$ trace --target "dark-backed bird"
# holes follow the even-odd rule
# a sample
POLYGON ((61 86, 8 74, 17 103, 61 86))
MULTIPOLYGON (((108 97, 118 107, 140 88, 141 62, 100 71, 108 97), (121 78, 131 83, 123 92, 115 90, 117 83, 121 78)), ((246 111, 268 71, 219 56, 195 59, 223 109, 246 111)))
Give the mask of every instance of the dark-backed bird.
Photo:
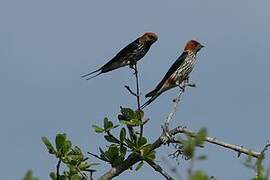
POLYGON ((191 41, 188 41, 184 49, 184 51, 180 56, 173 64, 160 82, 153 91, 149 92, 145 97, 149 97, 150 99, 144 104, 140 107, 142 108, 146 107, 148 105, 164 92, 170 89, 178 86, 181 87, 181 85, 184 81, 188 80, 190 74, 193 69, 196 62, 196 58, 197 52, 201 50, 200 49, 205 47, 198 42, 194 40, 189 40, 191 41))
POLYGON ((129 65, 132 69, 135 64, 135 63, 144 57, 149 50, 152 44, 158 40, 158 36, 154 33, 152 32, 148 32, 143 35, 132 42, 125 47, 108 62, 98 69, 85 75, 81 76, 83 78, 87 77, 87 80, 91 79, 101 74, 106 73, 115 69, 117 69, 124 66, 128 66, 129 65), (94 73, 98 72, 100 72, 92 77, 88 77, 94 73))

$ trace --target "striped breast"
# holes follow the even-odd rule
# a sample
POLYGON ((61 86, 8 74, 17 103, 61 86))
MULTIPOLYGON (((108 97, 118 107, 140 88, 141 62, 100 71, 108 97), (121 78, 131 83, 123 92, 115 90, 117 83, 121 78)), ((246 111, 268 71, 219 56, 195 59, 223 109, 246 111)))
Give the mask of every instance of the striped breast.
POLYGON ((189 75, 193 69, 195 65, 196 61, 196 54, 191 52, 189 52, 189 53, 184 61, 181 65, 175 72, 171 77, 175 82, 176 84, 180 84, 187 78, 188 78, 189 75))

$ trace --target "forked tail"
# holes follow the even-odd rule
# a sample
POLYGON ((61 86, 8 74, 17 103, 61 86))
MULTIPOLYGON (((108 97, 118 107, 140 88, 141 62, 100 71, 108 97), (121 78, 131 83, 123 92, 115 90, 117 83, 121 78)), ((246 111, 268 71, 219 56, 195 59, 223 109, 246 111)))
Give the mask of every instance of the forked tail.
MULTIPOLYGON (((81 76, 81 78, 84 78, 91 75, 92 74, 93 74, 101 70, 101 68, 99 68, 99 69, 89 73, 81 76)), ((103 72, 99 72, 99 73, 93 76, 86 79, 87 80, 89 80, 101 74, 103 72)))
POLYGON ((156 92, 158 91, 156 90, 154 90, 149 93, 144 96, 147 97, 151 97, 147 102, 143 104, 140 108, 143 109, 147 106, 153 101, 161 94, 156 92))

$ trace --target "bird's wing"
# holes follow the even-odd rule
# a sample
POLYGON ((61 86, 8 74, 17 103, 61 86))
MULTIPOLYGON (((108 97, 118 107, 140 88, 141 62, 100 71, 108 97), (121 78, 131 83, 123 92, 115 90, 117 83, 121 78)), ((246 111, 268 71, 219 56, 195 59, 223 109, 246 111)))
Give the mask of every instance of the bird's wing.
POLYGON ((146 97, 148 97, 153 96, 151 95, 155 92, 158 92, 168 78, 180 67, 186 58, 188 54, 187 52, 183 52, 180 56, 173 64, 163 78, 153 91, 147 94, 146 93, 146 97))
POLYGON ((125 59, 127 57, 128 57, 133 54, 136 49, 138 48, 139 44, 139 38, 138 38, 132 42, 122 49, 108 62, 104 65, 102 66, 103 70, 105 68, 106 70, 106 67, 110 66, 116 62, 118 62, 125 59))

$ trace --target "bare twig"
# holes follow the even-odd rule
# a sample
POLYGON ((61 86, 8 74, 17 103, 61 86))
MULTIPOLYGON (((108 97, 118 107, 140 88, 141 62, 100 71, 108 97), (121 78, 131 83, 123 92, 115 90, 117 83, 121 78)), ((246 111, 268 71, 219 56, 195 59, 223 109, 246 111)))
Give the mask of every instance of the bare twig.
MULTIPOLYGON (((126 85, 125 87, 131 95, 135 96, 137 101, 137 108, 139 111, 141 106, 140 101, 140 93, 139 80, 138 69, 137 64, 136 62, 133 66, 129 66, 134 70, 134 73, 136 81, 136 93, 131 90, 129 86, 126 85)), ((133 136, 134 134, 134 132, 133 127, 127 126, 129 130, 130 135, 133 136)), ((140 125, 140 138, 143 134, 143 125, 140 125)))
POLYGON ((181 175, 179 173, 176 167, 176 166, 170 164, 167 159, 166 159, 163 155, 162 160, 168 167, 170 171, 174 174, 175 174, 175 175, 177 178, 179 180, 183 179, 181 175))
POLYGON ((163 170, 161 166, 152 161, 148 160, 145 160, 153 169, 162 175, 165 179, 170 180, 174 180, 174 178, 170 176, 167 172, 163 170))
POLYGON ((76 166, 76 169, 79 173, 85 180, 89 180, 88 176, 80 170, 78 166, 76 166))
MULTIPOLYGON (((134 75, 135 73, 136 83, 136 91, 137 97, 136 95, 137 101, 137 109, 140 110, 140 94, 139 81, 138 74, 137 63, 135 63, 134 67, 135 65, 135 71, 134 75)), ((143 125, 140 125, 140 137, 142 137, 143 133, 143 125)))
POLYGON ((60 170, 61 158, 59 158, 56 168, 57 172, 56 173, 56 179, 59 180, 60 176, 60 170))
POLYGON ((134 96, 137 97, 137 94, 133 92, 129 86, 125 85, 124 87, 134 96))
MULTIPOLYGON (((123 172, 128 169, 133 165, 142 160, 140 156, 136 154, 132 153, 133 154, 129 155, 127 159, 121 164, 115 167, 114 167, 98 179, 103 180, 107 180, 112 179, 112 178, 117 176, 123 172)), ((263 157, 262 156, 261 152, 257 152, 249 149, 244 148, 240 146, 227 143, 216 139, 217 138, 206 137, 206 141, 213 144, 229 149, 233 150, 241 154, 241 153, 252 156, 253 157, 258 159, 263 157)), ((168 132, 169 136, 173 136, 180 133, 185 134, 187 134, 191 136, 196 137, 196 133, 184 127, 179 126, 173 129, 168 132)), ((151 143, 151 151, 152 151, 160 147, 163 143, 162 138, 167 135, 162 134, 152 145, 151 143)))
POLYGON ((175 114, 177 109, 177 107, 180 101, 180 98, 184 91, 181 89, 180 88, 177 96, 173 101, 174 102, 172 111, 170 112, 165 120, 165 124, 164 125, 165 131, 168 131, 169 130, 169 126, 170 122, 175 114))
POLYGON ((137 107, 139 111, 140 109, 140 94, 139 83, 138 74, 137 63, 135 63, 134 67, 135 65, 135 71, 134 75, 135 73, 136 83, 136 91, 137 97, 136 95, 137 99, 137 107))
POLYGON ((266 151, 267 151, 270 146, 270 142, 269 144, 268 140, 262 151, 261 152, 262 156, 264 156, 265 152, 266 151))
POLYGON ((97 155, 90 152, 87 152, 88 154, 102 161, 103 161, 105 160, 101 158, 97 155))
MULTIPOLYGON (((236 145, 227 143, 220 140, 217 140, 217 138, 207 137, 206 137, 205 141, 209 143, 217 145, 223 147, 227 149, 230 149, 237 152, 238 154, 238 156, 243 153, 244 154, 249 155, 253 157, 259 159, 257 158, 262 158, 262 154, 261 152, 257 152, 250 149, 247 149, 241 146, 236 145)), ((178 132, 176 133, 181 133, 186 134, 192 137, 196 137, 197 136, 195 132, 192 131, 182 127, 177 127, 179 128, 173 129, 178 132)))

